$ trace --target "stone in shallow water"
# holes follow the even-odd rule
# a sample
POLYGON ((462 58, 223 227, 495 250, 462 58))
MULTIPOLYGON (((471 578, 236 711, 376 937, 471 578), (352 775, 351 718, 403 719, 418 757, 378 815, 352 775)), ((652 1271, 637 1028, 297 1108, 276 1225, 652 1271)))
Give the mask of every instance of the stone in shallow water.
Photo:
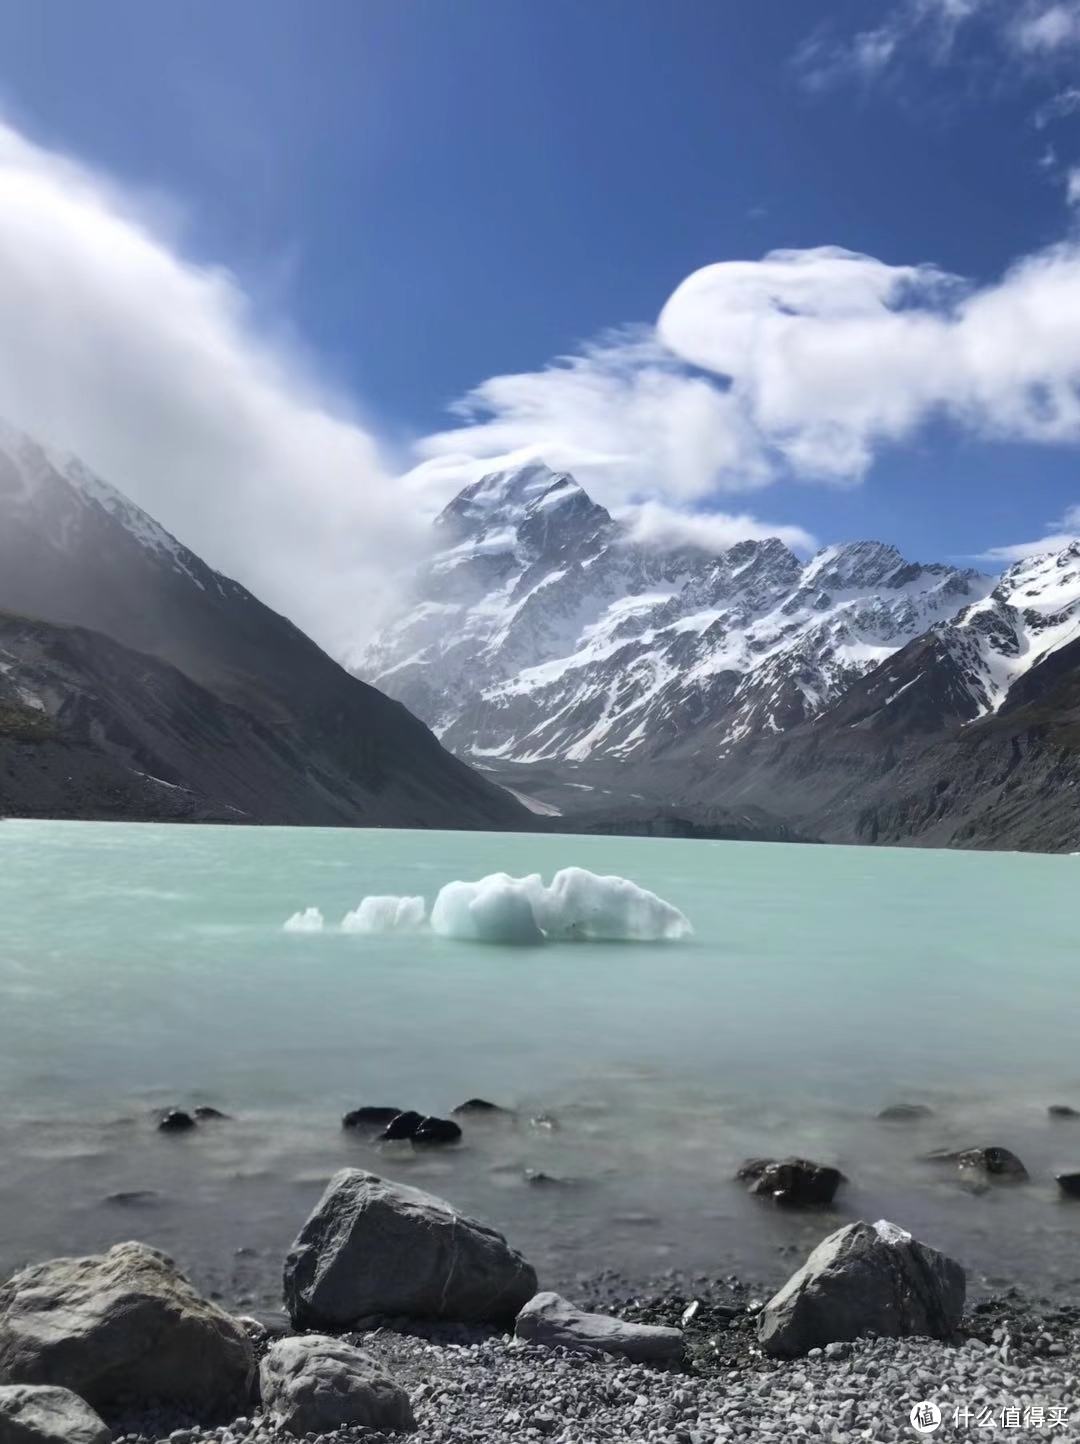
POLYGON ((384 1376, 373 1359, 362 1350, 339 1339, 317 1335, 278 1340, 269 1347, 260 1365, 260 1391, 264 1410, 272 1425, 293 1435, 325 1434, 348 1426, 363 1426, 372 1430, 411 1431, 417 1427, 406 1391, 384 1376))
POLYGON ((1075 1118, 1080 1117, 1080 1111, 1069 1105, 1055 1104, 1049 1106, 1047 1111, 1049 1115, 1054 1118, 1075 1118))
POLYGON ((466 1323, 507 1323, 537 1291, 536 1271, 497 1232, 464 1215, 443 1200, 422 1191, 387 1181, 361 1169, 345 1169, 335 1174, 290 1251, 285 1264, 285 1304, 295 1326, 305 1328, 340 1330, 369 1315, 443 1319, 466 1323))
POLYGON ((484 1099, 478 1098, 472 1098, 450 1110, 454 1116, 467 1115, 483 1116, 510 1115, 511 1111, 484 1099))
POLYGON ((756 1195, 768 1197, 780 1205, 791 1207, 813 1207, 830 1204, 844 1176, 837 1169, 800 1158, 790 1158, 782 1160, 762 1159, 749 1159, 737 1170, 736 1179, 749 1183, 749 1191, 756 1195))
POLYGON ((898 1103, 889 1105, 881 1110, 877 1116, 879 1120, 890 1122, 915 1122, 933 1116, 933 1110, 924 1104, 898 1103))
POLYGON ((407 1110, 394 1118, 376 1137, 379 1142, 408 1140, 412 1138, 423 1121, 423 1116, 412 1110, 407 1110))
POLYGON ((0 1444, 109 1444, 113 1432, 86 1402, 68 1389, 60 1387, 17 1384, 0 1387, 0 1444))
POLYGON ((860 1221, 837 1230, 817 1246, 801 1269, 768 1301, 757 1318, 757 1336, 763 1348, 770 1355, 792 1357, 837 1341, 849 1341, 871 1332, 884 1337, 928 1336, 942 1338, 951 1336, 959 1325, 965 1297, 964 1271, 957 1262, 918 1241, 900 1227, 883 1220, 873 1225, 860 1221))
POLYGON ((435 1117, 426 1117, 418 1126, 412 1136, 413 1146, 433 1146, 459 1143, 463 1135, 460 1126, 452 1121, 435 1117))
POLYGON ((399 1108, 368 1105, 349 1111, 342 1117, 342 1127, 347 1128, 376 1130, 384 1128, 407 1111, 399 1108))
POLYGON ((157 1125, 159 1131, 172 1132, 179 1132, 188 1131, 196 1126, 194 1118, 184 1110, 174 1108, 165 1111, 159 1118, 157 1125))
POLYGON ((57 1259, 25 1269, 0 1286, 0 1383, 53 1384, 68 1388, 98 1408, 108 1408, 124 1395, 141 1402, 163 1401, 185 1407, 201 1419, 215 1419, 246 1404, 255 1373, 252 1347, 241 1325, 214 1304, 200 1296, 165 1255, 140 1243, 114 1245, 105 1255, 57 1259))
POLYGON ((599 1352, 623 1357, 635 1363, 680 1364, 685 1356, 684 1336, 679 1329, 630 1323, 602 1314, 588 1313, 578 1309, 558 1294, 550 1291, 538 1294, 520 1311, 515 1324, 515 1336, 531 1343, 588 1352, 599 1352))
POLYGON ((195 1119, 199 1121, 226 1121, 230 1120, 230 1115, 212 1106, 206 1105, 200 1105, 193 1110, 195 1119))
POLYGON ((1067 1197, 1080 1198, 1080 1171, 1069 1171, 1056 1175, 1056 1180, 1061 1190, 1067 1197))
POLYGON ((937 1150, 923 1157, 926 1162, 956 1164, 962 1184, 977 1192, 984 1192, 995 1182, 1023 1182, 1029 1178, 1028 1171, 1019 1158, 1008 1149, 998 1146, 989 1146, 955 1150, 937 1150))

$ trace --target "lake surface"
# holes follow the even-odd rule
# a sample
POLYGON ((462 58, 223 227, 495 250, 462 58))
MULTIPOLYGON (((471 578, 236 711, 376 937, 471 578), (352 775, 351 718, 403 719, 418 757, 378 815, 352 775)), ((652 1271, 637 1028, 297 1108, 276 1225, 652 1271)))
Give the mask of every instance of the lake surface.
POLYGON ((426 1187, 502 1228, 554 1287, 609 1266, 643 1279, 668 1270, 736 1272, 778 1283, 807 1248, 844 1219, 888 1217, 960 1257, 978 1281, 1017 1282, 1080 1296, 1080 1206, 1060 1199, 1052 1172, 1080 1165, 1080 1121, 1050 1121, 1048 1103, 1080 1103, 1078 857, 544 836, 3 821, 0 843, 0 1268, 136 1236, 165 1248, 228 1299, 269 1301, 281 1256, 332 1170, 353 1163, 426 1187), (441 884, 498 871, 551 873, 570 864, 629 877, 683 909, 696 928, 692 941, 505 947, 432 937, 285 933, 284 919, 313 905, 333 924, 369 893, 424 894, 430 904, 441 884), (341 1113, 366 1102, 440 1113, 477 1094, 518 1110, 516 1120, 467 1124, 464 1147, 436 1153, 373 1144, 340 1129, 341 1113), (807 1218, 778 1211, 746 1195, 730 1176, 745 1156, 796 1152, 840 1166, 850 1179, 832 1211, 807 1218), (919 1156, 936 1147, 988 1143, 1014 1148, 1033 1180, 975 1197, 919 1156), (183 1136, 155 1132, 153 1108, 213 1103, 234 1117, 183 1136), (895 1100, 929 1103, 935 1117, 912 1127, 879 1123, 876 1111, 895 1100), (571 1181, 564 1187, 529 1184, 526 1168, 571 1181))

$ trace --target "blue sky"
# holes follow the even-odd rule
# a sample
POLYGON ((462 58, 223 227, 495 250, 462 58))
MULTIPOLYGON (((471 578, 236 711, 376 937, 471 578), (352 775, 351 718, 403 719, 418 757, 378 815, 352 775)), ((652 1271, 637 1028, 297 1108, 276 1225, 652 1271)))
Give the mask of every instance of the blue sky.
MULTIPOLYGON (((375 440, 383 472, 435 458, 435 480, 447 485, 451 468, 439 458, 497 454, 482 430, 449 446, 417 440, 456 425, 446 407, 491 377, 543 376, 552 359, 583 349, 612 328, 652 327, 671 296, 698 269, 777 250, 842 247, 891 267, 931 266, 962 279, 970 294, 998 287, 1011 267, 1056 246, 1073 247, 1075 224, 1067 188, 1072 161, 1080 165, 1080 114, 1066 98, 1080 58, 1075 0, 849 0, 808 6, 791 0, 143 0, 0 2, 0 115, 42 155, 68 158, 171 253, 195 268, 226 269, 253 343, 314 375, 330 410, 344 411, 375 440)), ((1053 424, 1029 417, 999 425, 1006 375, 913 400, 913 419, 859 422, 860 462, 791 463, 816 404, 808 392, 793 423, 788 397, 779 433, 756 401, 752 423, 772 459, 751 486, 735 473, 763 462, 740 441, 717 488, 695 459, 679 484, 661 474, 672 451, 671 423, 652 414, 686 399, 681 383, 648 402, 634 401, 634 427, 668 427, 654 454, 649 431, 632 432, 645 464, 612 480, 598 462, 584 477, 611 502, 657 495, 667 505, 782 522, 827 541, 874 534, 924 559, 1009 547, 1057 530, 1051 525, 1079 502, 1077 428, 1059 405, 1053 424)), ((552 426, 571 454, 608 452, 622 409, 605 418, 600 446, 593 419, 552 417, 548 396, 535 423, 538 445, 552 426)), ((693 319, 668 329, 680 366, 721 392, 729 385, 711 348, 684 344, 693 319)), ((889 308, 927 304, 938 317, 953 301, 922 273, 883 281, 889 308)), ((46 403, 0 385, 0 404, 52 418, 65 439, 82 438, 55 384, 46 403)), ((531 391, 506 422, 505 397, 495 404, 508 451, 530 444, 531 391)), ((93 460, 130 468, 122 443, 86 433, 93 460)), ((1071 351, 1048 378, 1027 371, 1018 387, 1074 384, 1071 351)), ((173 518, 187 519, 181 500, 119 478, 173 518)), ((897 386, 891 341, 878 389, 897 386)), ((872 346, 860 373, 872 378, 879 358, 872 346)), ((1064 305, 1080 298, 1059 276, 1064 305)), ((1016 344, 1045 349, 1037 331, 1016 344)), ((96 407, 123 412, 122 395, 96 407)))

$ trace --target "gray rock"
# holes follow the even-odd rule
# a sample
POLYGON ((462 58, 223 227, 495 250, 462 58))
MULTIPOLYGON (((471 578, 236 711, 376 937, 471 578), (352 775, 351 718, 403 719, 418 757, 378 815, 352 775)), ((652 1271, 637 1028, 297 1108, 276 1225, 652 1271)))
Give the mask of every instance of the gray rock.
POLYGON ((366 1352, 341 1340, 318 1335, 280 1339, 270 1347, 260 1366, 260 1385, 263 1408, 272 1425, 296 1435, 327 1433, 347 1426, 358 1425, 377 1430, 412 1431, 416 1426, 408 1393, 381 1374, 377 1365, 366 1352))
POLYGON ((0 1444, 109 1444, 113 1432, 85 1401, 66 1388, 15 1384, 0 1387, 0 1444))
POLYGON ((792 1357, 836 1341, 849 1341, 871 1332, 883 1337, 930 1336, 943 1339, 954 1333, 959 1324, 965 1297, 964 1271, 957 1262, 913 1239, 907 1232, 884 1220, 872 1225, 859 1221, 831 1233, 811 1254, 806 1263, 763 1308, 757 1319, 757 1335, 767 1354, 792 1357))
POLYGON ((22 1270, 0 1287, 0 1383, 58 1385, 72 1390, 97 1408, 108 1407, 123 1395, 141 1401, 163 1401, 182 1406, 202 1420, 236 1411, 247 1402, 254 1377, 254 1352, 241 1324, 199 1295, 165 1255, 140 1243, 127 1242, 99 1256, 57 1259, 22 1270))
POLYGON ((447 1319, 462 1323, 509 1322, 537 1291, 536 1271, 497 1232, 461 1214, 449 1203, 419 1190, 390 1182, 363 1170, 345 1169, 334 1175, 287 1256, 284 1274, 285 1304, 295 1327, 339 1330, 368 1315, 447 1319))
POLYGON ((518 1315, 515 1325, 515 1336, 531 1343, 588 1352, 599 1352, 620 1356, 637 1363, 681 1363, 685 1353, 684 1337, 680 1329, 630 1323, 602 1314, 582 1312, 555 1292, 541 1292, 528 1302, 518 1315))

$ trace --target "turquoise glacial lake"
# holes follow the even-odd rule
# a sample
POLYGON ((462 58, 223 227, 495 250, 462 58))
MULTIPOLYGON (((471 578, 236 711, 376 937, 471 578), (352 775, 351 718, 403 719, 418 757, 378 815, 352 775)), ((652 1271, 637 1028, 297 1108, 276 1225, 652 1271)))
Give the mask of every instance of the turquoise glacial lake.
POLYGON ((359 1165, 431 1190, 502 1229, 554 1287, 609 1267, 642 1282, 668 1271, 737 1272, 767 1285, 780 1282, 811 1245, 844 1220, 889 1218, 962 1259, 976 1288, 1009 1282, 1080 1295, 1080 1205, 1060 1198, 1053 1173, 1080 1166, 1080 1121, 1048 1118, 1049 1103, 1080 1104, 1080 857, 548 836, 3 821, 0 832, 0 1269, 137 1236, 168 1250, 204 1285, 240 1302, 271 1302, 282 1255, 333 1170, 359 1165), (696 932, 681 943, 562 943, 524 949, 416 934, 368 936, 342 933, 335 924, 367 894, 435 894, 444 883, 500 871, 549 875, 568 864, 626 876, 683 909, 696 932), (514 1118, 466 1124, 463 1146, 439 1152, 376 1144, 340 1128, 342 1112, 369 1102, 441 1114, 476 1094, 515 1110, 514 1118), (838 1165, 849 1179, 827 1214, 793 1215, 748 1196, 731 1175, 745 1156, 794 1153, 838 1165), (970 1194, 927 1151, 980 1144, 1007 1145, 1027 1163, 1031 1182, 970 1194), (156 1132, 155 1108, 212 1104, 232 1116, 179 1136, 156 1132), (933 1116, 913 1126, 881 1123, 877 1111, 896 1101, 928 1104, 933 1116), (284 932, 286 917, 317 906, 329 922, 323 933, 284 932), (529 1169, 566 1183, 537 1186, 529 1169))

